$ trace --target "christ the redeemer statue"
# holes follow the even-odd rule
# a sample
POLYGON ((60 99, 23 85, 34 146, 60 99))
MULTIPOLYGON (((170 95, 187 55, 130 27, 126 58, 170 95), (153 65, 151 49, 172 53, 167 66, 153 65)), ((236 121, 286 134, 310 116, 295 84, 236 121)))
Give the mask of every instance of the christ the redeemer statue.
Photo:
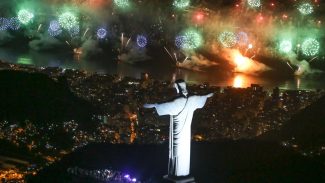
POLYGON ((157 104, 145 104, 144 107, 147 108, 156 108, 158 115, 170 115, 170 121, 169 144, 169 155, 168 174, 168 178, 174 178, 188 176, 190 173, 190 155, 191 133, 191 125, 193 114, 196 109, 201 108, 205 105, 207 98, 213 96, 212 92, 210 94, 201 96, 197 95, 193 95, 189 96, 186 88, 186 84, 184 80, 177 80, 174 86, 176 89, 179 96, 172 100, 168 102, 157 104))

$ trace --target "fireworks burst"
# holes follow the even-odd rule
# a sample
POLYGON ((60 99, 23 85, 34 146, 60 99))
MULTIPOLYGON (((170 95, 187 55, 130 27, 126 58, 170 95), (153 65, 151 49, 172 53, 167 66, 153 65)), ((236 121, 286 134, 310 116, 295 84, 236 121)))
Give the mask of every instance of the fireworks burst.
POLYGON ((179 48, 182 48, 185 41, 185 36, 179 35, 181 36, 176 36, 175 41, 175 46, 179 48))
POLYGON ((34 14, 31 12, 25 9, 23 9, 18 12, 18 17, 19 21, 23 24, 27 24, 34 18, 34 14))
POLYGON ((306 39, 303 43, 302 42, 301 48, 304 55, 309 56, 314 56, 319 52, 320 46, 319 42, 315 39, 311 38, 306 39))
MULTIPOLYGON (((148 7, 157 9, 160 5, 155 2, 149 5, 141 1, 127 0, 70 0, 63 4, 43 0, 36 3, 23 3, 19 5, 11 4, 19 7, 15 13, 14 18, 4 16, 7 12, 11 14, 10 10, 2 12, 3 19, 0 16, 0 28, 1 35, 23 37, 27 40, 37 39, 44 32, 49 36, 60 36, 59 41, 65 41, 73 47, 82 45, 87 38, 96 38, 102 43, 94 46, 103 47, 114 42, 105 41, 109 38, 116 41, 123 30, 128 34, 122 33, 121 40, 120 53, 128 52, 127 46, 135 46, 140 50, 146 47, 152 42, 169 46, 165 49, 172 59, 177 61, 183 60, 183 56, 190 55, 194 56, 194 50, 203 45, 207 49, 201 54, 218 53, 223 57, 225 52, 238 49, 240 53, 234 56, 232 60, 239 70, 245 70, 247 63, 259 64, 251 58, 262 56, 268 57, 283 56, 275 59, 288 59, 292 55, 296 56, 294 60, 307 59, 312 61, 318 56, 323 59, 319 54, 323 52, 322 41, 324 34, 324 23, 321 3, 317 1, 309 1, 305 0, 288 2, 280 1, 249 0, 233 1, 227 3, 215 3, 211 9, 208 3, 200 3, 203 1, 179 0, 170 0, 164 9, 145 12, 148 7), (98 6, 109 9, 107 13, 96 12, 98 6), (56 5, 52 8, 48 8, 40 2, 46 2, 56 5), (184 31, 175 33, 180 29, 191 25, 196 26, 183 29, 184 31), (205 39, 215 43, 210 46, 205 43, 205 39), (128 10, 135 8, 135 4, 139 9, 133 12, 128 12, 128 10), (105 23, 113 25, 112 30, 106 27, 105 23), (175 46, 170 47, 170 41, 174 41, 175 46), (69 9, 72 5, 77 6, 73 9, 69 9), (52 19, 55 12, 60 12, 52 19), (171 37, 176 34, 180 33, 175 37, 171 37), (183 52, 187 54, 178 54, 183 52), (19 31, 14 31, 23 28, 19 31)), ((297 63, 292 61, 288 64, 297 65, 297 63)))
POLYGON ((137 45, 142 48, 146 47, 147 43, 147 38, 143 35, 138 35, 136 39, 137 39, 137 45))
POLYGON ((6 18, 1 17, 0 20, 0 31, 4 31, 8 29, 9 25, 9 20, 6 18))
POLYGON ((191 29, 189 29, 185 31, 182 37, 183 40, 177 40, 177 38, 176 37, 175 43, 179 41, 180 41, 181 45, 180 47, 183 49, 188 49, 186 50, 195 49, 199 47, 203 44, 203 39, 201 34, 195 30, 191 29))
POLYGON ((77 17, 73 14, 69 12, 66 12, 60 15, 58 21, 59 19, 59 24, 65 29, 69 30, 73 28, 74 27, 75 27, 79 24, 77 20, 77 17))
POLYGON ((79 25, 75 25, 75 26, 71 28, 68 30, 71 37, 75 37, 79 36, 80 30, 80 29, 79 25))
POLYGON ((119 8, 124 8, 122 9, 129 7, 130 5, 130 4, 129 0, 114 0, 114 4, 119 8))
POLYGON ((173 5, 175 7, 179 9, 183 9, 189 6, 190 4, 190 0, 174 0, 173 5))
POLYGON ((247 4, 252 8, 257 8, 261 6, 261 1, 259 0, 247 0, 247 4))
POLYGON ((103 28, 99 28, 97 31, 97 36, 99 39, 103 39, 106 38, 107 34, 107 30, 103 28))
POLYGON ((247 33, 243 32, 239 32, 238 34, 237 32, 237 40, 238 44, 242 46, 247 45, 248 41, 248 37, 247 33))
POLYGON ((280 52, 285 53, 289 53, 292 49, 292 42, 288 40, 284 40, 280 42, 279 47, 280 52))
POLYGON ((56 31, 60 29, 60 23, 56 20, 52 20, 50 23, 49 28, 54 31, 56 31))
POLYGON ((237 42, 237 38, 235 34, 235 33, 227 31, 224 32, 223 32, 219 35, 218 39, 220 43, 221 43, 223 47, 229 48, 235 46, 237 42))
POLYGON ((18 30, 20 27, 20 22, 18 18, 17 17, 13 17, 9 19, 9 24, 8 24, 10 29, 13 30, 18 30))
POLYGON ((54 37, 60 35, 62 32, 59 22, 56 20, 52 20, 50 23, 48 30, 49 35, 54 37))
POLYGON ((231 56, 232 60, 236 67, 235 70, 237 72, 243 72, 247 71, 252 68, 253 62, 252 58, 249 58, 244 56, 237 50, 231 52, 231 56))
POLYGON ((301 13, 304 15, 308 15, 312 13, 313 13, 314 9, 312 5, 309 3, 303 3, 305 4, 301 4, 298 8, 298 9, 300 12, 301 13))
POLYGON ((61 34, 62 32, 62 30, 52 31, 54 30, 48 29, 48 34, 53 37, 55 37, 61 34))

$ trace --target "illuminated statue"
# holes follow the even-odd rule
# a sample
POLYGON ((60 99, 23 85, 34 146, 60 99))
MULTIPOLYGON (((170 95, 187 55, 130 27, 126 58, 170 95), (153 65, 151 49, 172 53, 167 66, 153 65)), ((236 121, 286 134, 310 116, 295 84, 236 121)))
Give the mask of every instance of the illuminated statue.
POLYGON ((169 157, 168 174, 168 178, 187 176, 189 175, 190 165, 190 155, 191 133, 191 125, 193 114, 196 109, 201 108, 205 105, 207 98, 213 96, 212 92, 211 94, 201 96, 195 95, 188 95, 188 92, 186 88, 186 84, 184 80, 177 80, 174 85, 179 95, 178 97, 168 102, 157 104, 145 104, 144 107, 147 108, 156 108, 158 115, 170 115, 170 122, 169 145, 169 157))

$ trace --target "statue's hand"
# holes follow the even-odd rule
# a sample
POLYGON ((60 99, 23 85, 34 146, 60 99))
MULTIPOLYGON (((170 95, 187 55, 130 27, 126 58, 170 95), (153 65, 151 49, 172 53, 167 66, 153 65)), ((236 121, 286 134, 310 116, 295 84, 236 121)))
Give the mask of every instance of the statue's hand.
POLYGON ((212 93, 210 93, 206 95, 208 98, 213 96, 215 94, 212 93))
POLYGON ((153 104, 144 104, 143 107, 146 108, 153 108, 157 105, 153 104))

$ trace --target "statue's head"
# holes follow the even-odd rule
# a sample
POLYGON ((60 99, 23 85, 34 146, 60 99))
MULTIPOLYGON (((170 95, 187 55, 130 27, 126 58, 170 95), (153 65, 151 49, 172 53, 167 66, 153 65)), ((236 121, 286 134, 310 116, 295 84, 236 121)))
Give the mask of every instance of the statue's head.
POLYGON ((174 85, 175 89, 176 87, 177 93, 180 93, 186 97, 187 97, 188 93, 187 89, 186 88, 186 84, 184 80, 182 79, 178 79, 180 80, 176 80, 174 85))

